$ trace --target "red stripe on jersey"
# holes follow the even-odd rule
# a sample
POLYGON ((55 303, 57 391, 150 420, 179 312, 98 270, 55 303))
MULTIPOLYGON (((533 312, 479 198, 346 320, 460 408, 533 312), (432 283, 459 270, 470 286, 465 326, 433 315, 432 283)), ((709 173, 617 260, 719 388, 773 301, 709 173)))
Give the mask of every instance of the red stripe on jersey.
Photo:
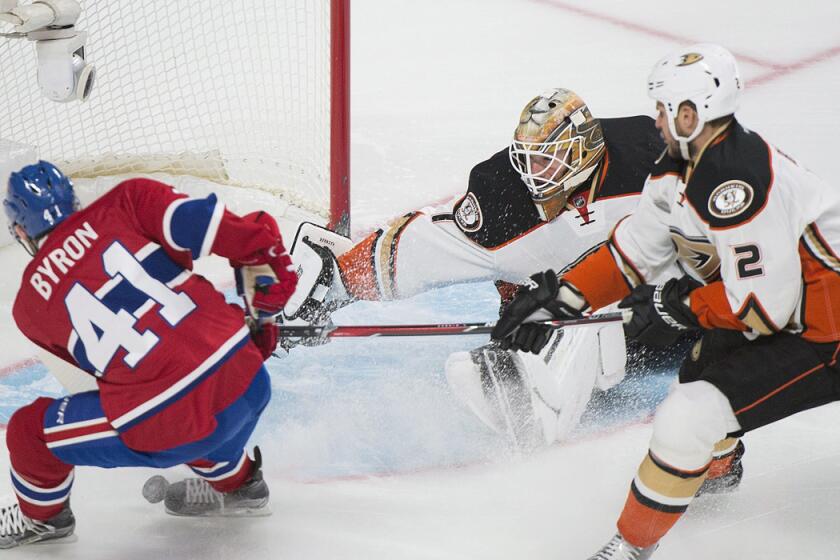
POLYGON ((53 428, 44 429, 44 438, 47 444, 102 432, 109 432, 115 429, 108 423, 107 419, 103 417, 97 423, 84 425, 80 427, 76 427, 72 424, 65 426, 61 426, 62 429, 57 431, 53 428))

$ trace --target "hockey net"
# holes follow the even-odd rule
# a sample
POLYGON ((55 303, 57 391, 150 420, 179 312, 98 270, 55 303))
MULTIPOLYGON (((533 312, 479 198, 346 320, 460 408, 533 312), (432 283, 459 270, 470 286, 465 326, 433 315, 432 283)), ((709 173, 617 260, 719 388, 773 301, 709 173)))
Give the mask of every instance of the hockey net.
POLYGON ((0 61, 5 85, 0 106, 0 138, 36 148, 38 157, 55 162, 93 197, 127 176, 145 175, 160 178, 191 193, 227 187, 238 189, 228 198, 251 199, 279 215, 295 207, 326 222, 346 213, 347 159, 346 66, 341 66, 348 40, 345 28, 349 0, 234 0, 216 3, 205 0, 148 0, 140 1, 84 0, 77 28, 88 32, 87 59, 97 67, 97 78, 88 102, 54 103, 41 95, 36 80, 37 63, 33 44, 25 40, 0 40, 0 61))

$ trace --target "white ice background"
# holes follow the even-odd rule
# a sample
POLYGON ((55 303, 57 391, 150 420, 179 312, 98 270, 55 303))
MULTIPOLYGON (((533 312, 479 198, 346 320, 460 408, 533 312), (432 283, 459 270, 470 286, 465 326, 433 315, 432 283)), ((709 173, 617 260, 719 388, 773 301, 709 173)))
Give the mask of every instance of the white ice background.
MULTIPOLYGON (((1 552, 5 558, 133 559, 165 558, 330 559, 585 559, 612 535, 629 483, 645 451, 651 427, 644 420, 662 395, 671 376, 660 374, 631 379, 587 414, 585 425, 569 443, 524 456, 511 452, 451 397, 441 368, 448 353, 482 343, 481 337, 339 341, 323 347, 296 349, 288 357, 269 361, 274 397, 253 440, 263 448, 266 475, 271 487, 273 516, 259 519, 177 519, 144 502, 138 490, 150 471, 79 468, 73 496, 78 542, 1 552)), ((699 40, 721 42, 740 56, 747 87, 740 119, 830 181, 837 182, 840 78, 840 5, 832 0, 667 2, 663 0, 355 0, 352 15, 352 160, 354 236, 358 238, 389 218, 462 191, 471 166, 507 144, 523 103, 544 89, 560 86, 577 90, 599 117, 654 112, 645 92, 646 73, 657 59, 675 47, 699 40)), ((831 559, 840 557, 840 408, 831 404, 747 435, 746 475, 738 493, 699 499, 664 541, 655 559, 831 559)), ((338 323, 492 320, 497 306, 491 284, 444 289, 396 304, 356 304, 335 315, 338 323)), ((17 364, 35 354, 12 326, 10 305, 25 259, 19 247, 0 249, 3 365, 17 364)), ((37 363, 0 378, 0 423, 15 408, 42 394, 57 395, 61 388, 37 363)), ((171 479, 187 475, 187 470, 171 470, 171 479)))

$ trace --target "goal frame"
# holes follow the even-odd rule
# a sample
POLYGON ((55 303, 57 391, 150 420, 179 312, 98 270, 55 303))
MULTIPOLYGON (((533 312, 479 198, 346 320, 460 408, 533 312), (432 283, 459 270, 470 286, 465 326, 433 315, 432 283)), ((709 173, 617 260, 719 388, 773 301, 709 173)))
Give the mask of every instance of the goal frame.
POLYGON ((350 235, 350 58, 350 0, 331 0, 330 27, 331 40, 330 44, 331 56, 330 70, 331 74, 330 86, 331 90, 330 101, 330 217, 328 227, 334 231, 346 236, 350 235))

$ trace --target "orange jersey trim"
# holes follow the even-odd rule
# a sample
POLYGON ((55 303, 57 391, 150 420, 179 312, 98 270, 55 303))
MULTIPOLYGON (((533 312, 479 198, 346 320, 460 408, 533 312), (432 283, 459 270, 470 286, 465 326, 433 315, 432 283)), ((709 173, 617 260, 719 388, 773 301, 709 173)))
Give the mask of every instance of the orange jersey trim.
POLYGON ((377 300, 381 299, 377 284, 374 259, 375 259, 375 248, 378 238, 383 234, 382 230, 378 230, 364 239, 347 252, 337 258, 340 275, 349 294, 355 299, 370 300, 377 300))
POLYGON ((801 321, 804 327, 802 337, 809 341, 822 343, 840 340, 840 280, 840 273, 830 267, 832 257, 836 260, 828 245, 819 246, 813 249, 809 247, 804 243, 800 243, 799 250, 804 286, 804 294, 801 309, 801 321), (812 250, 823 250, 826 254, 819 255, 812 253, 812 250))
MULTIPOLYGON (((756 406, 764 402, 775 395, 812 374, 825 368, 827 364, 820 364, 800 374, 791 380, 775 389, 759 399, 735 412, 736 416, 750 410, 756 406)), ((836 360, 827 365, 835 365, 836 360)))
POLYGON ((682 178, 682 173, 672 171, 668 171, 657 175, 650 175, 648 180, 658 180, 669 176, 673 176, 678 178, 682 178))
POLYGON ((594 309, 598 309, 623 298, 630 294, 630 290, 624 277, 609 249, 609 244, 604 244, 598 250, 591 254, 566 273, 563 278, 581 292, 589 305, 594 309))
POLYGON ((741 331, 746 331, 747 327, 733 312, 726 296, 725 287, 722 281, 717 281, 692 291, 690 295, 690 306, 691 310, 697 318, 700 325, 706 329, 713 329, 717 328, 741 331))

